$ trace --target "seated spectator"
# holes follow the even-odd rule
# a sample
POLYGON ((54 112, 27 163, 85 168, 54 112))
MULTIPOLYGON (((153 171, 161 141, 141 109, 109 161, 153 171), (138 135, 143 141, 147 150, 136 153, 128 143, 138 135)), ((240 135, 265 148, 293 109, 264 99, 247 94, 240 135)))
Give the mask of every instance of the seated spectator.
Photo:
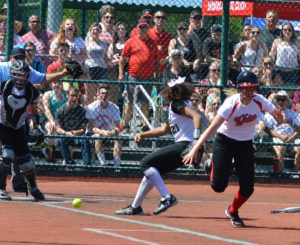
MULTIPOLYGON (((113 71, 111 74, 110 80, 115 81, 119 80, 118 79, 119 71, 119 64, 121 53, 123 49, 128 38, 128 34, 126 26, 123 22, 118 22, 115 27, 115 29, 113 33, 113 41, 110 45, 107 54, 111 68, 113 71)), ((117 105, 118 103, 118 97, 120 89, 120 84, 110 84, 111 92, 111 96, 110 100, 115 104, 117 105)), ((127 66, 125 66, 125 72, 127 72, 127 66)))
POLYGON ((79 32, 77 23, 74 19, 70 18, 66 18, 63 22, 60 27, 59 32, 56 37, 51 40, 50 50, 50 54, 54 55, 58 54, 58 45, 60 42, 64 42, 68 43, 69 47, 69 52, 68 56, 71 58, 81 62, 84 62, 87 58, 86 44, 85 44, 84 40, 80 37, 79 36, 79 32))
POLYGON ((260 85, 264 86, 262 83, 262 79, 261 81, 263 73, 262 68, 261 66, 256 66, 251 69, 251 70, 257 77, 258 81, 260 85))
POLYGON ((237 48, 234 53, 233 58, 233 62, 240 62, 240 66, 242 67, 242 71, 244 70, 248 70, 255 66, 260 66, 260 62, 262 57, 267 56, 268 52, 266 45, 266 44, 261 42, 260 39, 260 29, 257 27, 252 27, 250 34, 250 39, 247 41, 242 42, 237 48))
POLYGON ((293 25, 290 23, 284 23, 280 32, 280 37, 276 39, 273 43, 272 48, 270 52, 270 56, 275 60, 275 64, 280 70, 284 85, 289 86, 298 86, 298 72, 299 64, 298 58, 300 54, 300 41, 296 39, 296 37, 293 25))
MULTIPOLYGON (((40 54, 44 54, 48 55, 49 54, 50 46, 50 41, 55 35, 55 33, 49 30, 42 30, 40 24, 40 17, 36 15, 29 16, 29 20, 28 25, 31 31, 24 35, 19 39, 18 43, 24 43, 31 42, 35 44, 37 53, 40 54)), ((41 59, 46 67, 49 65, 52 60, 49 57, 41 56, 41 59)))
POLYGON ((0 58, 0 62, 5 62, 6 60, 6 34, 4 33, 0 33, 0 56, 1 54, 0 58))
POLYGON ((184 64, 183 57, 183 52, 178 49, 174 49, 170 51, 169 56, 169 64, 163 74, 162 80, 163 84, 165 84, 172 79, 178 79, 178 77, 185 77, 185 81, 189 83, 192 83, 192 81, 190 77, 190 68, 184 64))
MULTIPOLYGON (((90 77, 93 80, 100 80, 107 79, 106 66, 108 60, 107 55, 105 44, 99 39, 99 35, 102 30, 100 24, 96 22, 90 26, 89 31, 89 41, 87 44, 87 59, 84 64, 86 69, 89 71, 90 77)), ((95 99, 96 92, 97 88, 97 83, 85 83, 84 88, 85 86, 85 91, 87 99, 87 104, 92 103, 95 99)))
MULTIPOLYGON (((65 42, 61 42, 57 44, 58 60, 49 65, 47 69, 47 74, 52 73, 54 73, 63 69, 65 62, 70 58, 68 57, 69 51, 69 44, 65 42)), ((83 96, 84 92, 84 91, 82 83, 75 82, 69 83, 71 82, 63 82, 63 88, 66 92, 70 86, 74 86, 78 88, 79 88, 81 96, 80 96, 79 100, 82 104, 84 100, 83 96)))
POLYGON ((175 49, 179 50, 183 53, 184 63, 187 67, 190 67, 191 76, 192 80, 196 80, 196 76, 195 72, 199 69, 200 62, 202 61, 202 56, 200 48, 198 45, 197 41, 190 38, 190 37, 187 33, 188 29, 188 25, 184 22, 181 22, 177 24, 177 32, 178 36, 170 41, 169 48, 169 52, 175 49))
MULTIPOLYGON (((97 137, 104 136, 110 137, 111 136, 119 136, 120 130, 120 110, 116 105, 109 101, 109 96, 110 90, 108 86, 104 85, 100 85, 97 91, 97 100, 87 106, 86 111, 86 116, 89 121, 88 127, 91 132, 97 137)), ((101 166, 106 165, 106 162, 104 153, 104 149, 102 144, 102 140, 95 140, 95 151, 101 166)), ((120 165, 121 161, 120 156, 121 156, 122 146, 120 141, 116 140, 114 142, 114 149, 113 153, 114 159, 114 166, 117 167, 120 165)))
MULTIPOLYGON (((49 135, 53 135, 57 134, 56 128, 55 117, 55 116, 57 109, 67 102, 66 92, 63 89, 62 83, 60 82, 54 82, 51 84, 52 90, 45 92, 42 98, 44 112, 47 119, 45 126, 46 133, 49 135)), ((55 140, 51 138, 48 138, 48 143, 53 143, 54 146, 50 148, 46 148, 45 150, 46 160, 52 162, 54 162, 55 140)))
POLYGON ((220 98, 218 93, 214 92, 215 93, 211 93, 207 98, 206 101, 205 114, 208 121, 208 124, 209 126, 216 115, 220 105, 220 98))
MULTIPOLYGON (((86 111, 83 107, 78 104, 78 98, 80 94, 78 88, 70 86, 66 93, 67 98, 67 102, 57 109, 55 116, 56 130, 58 134, 70 136, 76 136, 85 135, 86 127, 88 121, 86 117, 86 111)), ((74 139, 70 138, 56 138, 56 144, 59 148, 64 160, 65 164, 76 164, 70 153, 69 145, 74 145, 74 139)), ((85 139, 80 139, 79 142, 81 146, 82 150, 82 160, 84 165, 91 165, 91 146, 89 140, 85 139)))
MULTIPOLYGON (((261 64, 262 68, 262 72, 261 83, 263 86, 270 87, 279 87, 283 86, 283 82, 280 73, 274 69, 274 61, 271 56, 267 56, 263 58, 261 64)), ((266 97, 268 98, 271 94, 274 94, 278 92, 278 90, 267 90, 261 89, 261 93, 266 97)), ((272 101, 272 96, 271 99, 272 101)))
POLYGON ((201 100, 200 95, 198 93, 194 92, 190 98, 189 101, 190 104, 193 108, 196 111, 200 114, 202 119, 201 120, 201 128, 200 126, 201 132, 204 132, 208 126, 209 125, 208 122, 206 115, 198 108, 200 104, 201 100))
MULTIPOLYGON (((293 100, 293 104, 291 109, 298 112, 299 114, 300 112, 300 92, 299 90, 294 92, 293 100)), ((300 86, 297 87, 300 89, 300 86)))
MULTIPOLYGON (((142 23, 147 23, 149 26, 149 28, 152 28, 154 24, 153 20, 153 16, 152 11, 151 9, 144 9, 141 14, 141 15, 140 19, 139 19, 137 24, 142 23)), ((136 27, 131 31, 130 36, 131 37, 136 36, 138 33, 138 28, 136 27)))
MULTIPOLYGON (((279 125, 276 122, 272 115, 268 113, 265 114, 266 121, 266 125, 270 130, 271 135, 274 143, 300 143, 300 140, 297 139, 300 133, 300 118, 298 113, 288 108, 290 101, 288 93, 286 91, 280 90, 274 97, 273 102, 277 108, 281 110, 285 115, 285 122, 279 125)), ((287 147, 282 145, 274 145, 273 147, 275 151, 276 155, 279 160, 279 170, 282 171, 284 167, 284 156, 286 152, 287 147)), ((299 153, 299 147, 294 147, 297 153, 299 153)), ((299 162, 297 163, 295 160, 295 166, 298 166, 299 162)), ((299 159, 299 155, 295 159, 299 159)))
POLYGON ((26 58, 25 57, 25 62, 29 65, 34 69, 41 73, 46 73, 46 71, 45 67, 43 63, 40 59, 41 58, 35 57, 36 53, 36 48, 35 44, 31 42, 27 42, 24 47, 26 58))
MULTIPOLYGON (((220 63, 221 55, 221 42, 222 26, 218 24, 214 24, 211 28, 211 37, 209 37, 205 40, 203 44, 202 53, 204 57, 204 61, 210 63, 214 62, 215 61, 219 61, 220 63)), ((229 39, 229 55, 231 56, 234 54, 232 42, 229 39)))

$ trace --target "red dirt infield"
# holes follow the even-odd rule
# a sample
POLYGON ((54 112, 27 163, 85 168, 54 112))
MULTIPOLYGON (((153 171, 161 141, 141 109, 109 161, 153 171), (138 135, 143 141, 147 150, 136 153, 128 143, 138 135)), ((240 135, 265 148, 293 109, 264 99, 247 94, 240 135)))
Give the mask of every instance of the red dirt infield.
MULTIPOLYGON (((167 244, 193 245, 204 244, 242 244, 246 245, 265 244, 295 245, 300 243, 300 213, 289 213, 270 214, 270 209, 280 209, 295 206, 300 206, 300 190, 299 185, 257 184, 253 195, 240 210, 240 215, 244 220, 247 228, 233 228, 229 219, 225 217, 224 211, 231 202, 238 188, 237 183, 231 183, 224 193, 214 193, 206 181, 188 181, 170 180, 166 181, 169 191, 179 199, 179 204, 160 215, 156 216, 152 214, 159 202, 159 193, 153 189, 143 204, 144 216, 118 216, 114 214, 115 211, 124 207, 131 203, 139 185, 139 179, 95 178, 62 178, 38 177, 39 188, 45 195, 47 200, 43 202, 32 202, 32 197, 26 197, 21 193, 10 193, 13 199, 12 201, 0 201, 0 215, 1 219, 0 244, 11 245, 21 244, 48 245, 116 245, 146 244, 150 245, 167 244), (74 198, 81 198, 83 202, 82 207, 78 209, 74 208, 71 203, 74 198)), ((7 191, 11 191, 11 186, 8 180, 8 186, 7 191)))

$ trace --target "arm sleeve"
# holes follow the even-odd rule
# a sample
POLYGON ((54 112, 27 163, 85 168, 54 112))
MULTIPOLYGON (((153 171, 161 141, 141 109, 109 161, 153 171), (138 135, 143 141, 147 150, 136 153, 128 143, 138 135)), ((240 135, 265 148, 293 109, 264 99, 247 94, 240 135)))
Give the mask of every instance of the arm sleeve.
POLYGON ((30 67, 30 72, 29 81, 33 84, 39 84, 45 79, 45 75, 47 74, 41 73, 39 72, 30 67))

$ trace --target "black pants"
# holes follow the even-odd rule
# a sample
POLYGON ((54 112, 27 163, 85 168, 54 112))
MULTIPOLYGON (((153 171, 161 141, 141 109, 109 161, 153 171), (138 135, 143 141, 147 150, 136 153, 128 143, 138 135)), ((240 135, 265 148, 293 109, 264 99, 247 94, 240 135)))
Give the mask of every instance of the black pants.
POLYGON ((151 167, 155 167, 159 172, 162 175, 172 171, 176 169, 180 166, 182 165, 182 160, 181 153, 185 150, 189 143, 189 142, 185 141, 183 142, 178 142, 174 144, 161 148, 151 153, 142 159, 140 163, 141 169, 143 173, 146 170, 151 167))
POLYGON ((213 150, 213 167, 211 187, 217 192, 223 192, 228 185, 228 180, 230 173, 233 168, 232 161, 234 158, 234 166, 236 170, 239 180, 240 190, 240 194, 246 197, 250 197, 254 190, 254 151, 253 147, 252 140, 248 141, 238 141, 227 137, 227 136, 218 133, 215 139, 213 150))

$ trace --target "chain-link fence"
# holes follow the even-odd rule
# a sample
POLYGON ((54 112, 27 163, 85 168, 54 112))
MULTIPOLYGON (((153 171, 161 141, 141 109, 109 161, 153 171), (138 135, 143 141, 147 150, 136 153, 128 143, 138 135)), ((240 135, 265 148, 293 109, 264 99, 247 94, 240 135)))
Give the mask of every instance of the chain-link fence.
MULTIPOLYGON (((136 133, 157 127, 168 121, 168 102, 159 93, 168 80, 186 76, 186 81, 195 85, 195 93, 189 102, 208 119, 203 120, 203 124, 211 122, 224 98, 224 91, 230 92, 230 88, 236 87, 237 75, 243 70, 252 70, 257 76, 261 87, 259 91, 285 113, 286 123, 279 126, 271 115, 262 113, 259 118, 254 141, 257 172, 271 173, 278 171, 295 174, 294 170, 300 169, 300 118, 299 81, 300 43, 299 39, 300 25, 300 5, 298 1, 234 1, 230 2, 224 1, 203 0, 202 5, 196 0, 174 1, 103 1, 66 0, 28 1, 8 1, 0 11, 0 44, 1 60, 8 59, 13 45, 25 49, 26 60, 33 68, 42 73, 52 74, 63 70, 65 61, 70 58, 75 59, 82 63, 85 73, 79 80, 73 80, 66 76, 58 82, 48 84, 41 88, 41 98, 39 103, 40 115, 42 122, 41 128, 46 136, 45 142, 33 150, 39 161, 44 161, 44 154, 48 163, 57 166, 76 163, 109 166, 136 167, 140 159, 148 153, 173 142, 171 134, 158 139, 147 139, 141 144, 136 144, 133 139, 136 133), (76 98, 75 102, 86 111, 85 115, 81 110, 70 112, 67 105, 72 98, 76 98), (230 12, 222 12, 223 5, 229 4, 230 12)), ((203 163, 211 159, 211 141, 207 145, 201 164, 191 171, 203 172, 203 163)))

